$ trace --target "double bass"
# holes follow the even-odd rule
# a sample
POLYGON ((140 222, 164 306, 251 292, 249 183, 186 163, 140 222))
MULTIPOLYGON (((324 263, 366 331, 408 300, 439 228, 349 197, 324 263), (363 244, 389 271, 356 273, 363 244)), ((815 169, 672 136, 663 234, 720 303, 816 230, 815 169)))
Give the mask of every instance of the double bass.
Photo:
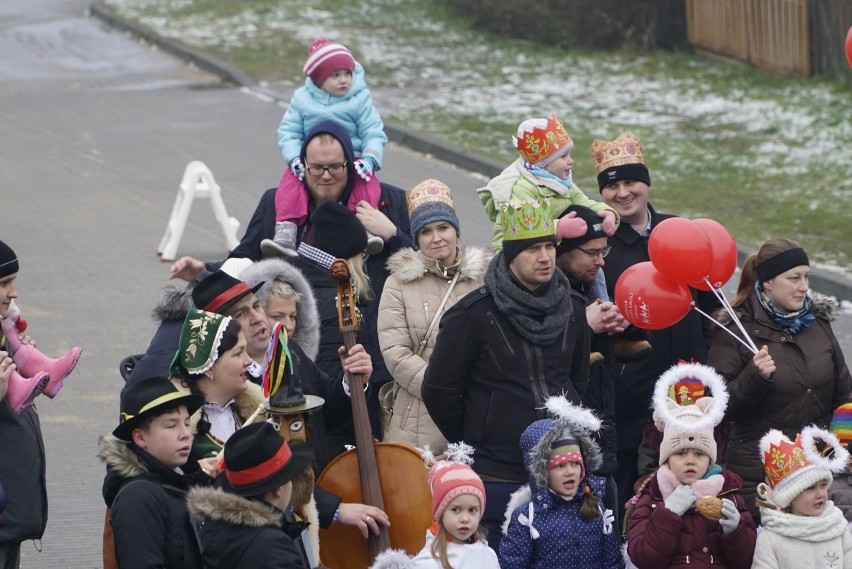
MULTIPOLYGON (((371 532, 366 541, 358 528, 337 523, 320 532, 322 563, 333 569, 367 569, 378 554, 388 548, 403 549, 411 555, 415 554, 424 546, 426 531, 431 523, 431 493, 428 481, 428 470, 419 451, 409 444, 374 442, 363 389, 366 379, 359 374, 348 374, 355 433, 356 448, 345 452, 333 459, 326 467, 316 481, 319 486, 341 497, 344 503, 361 503, 378 507, 386 512, 390 521, 389 529, 379 523, 380 532, 378 536, 371 532)), ((344 260, 336 259, 331 267, 331 275, 338 283, 338 309, 339 325, 347 352, 356 344, 360 323, 348 266, 344 260)))

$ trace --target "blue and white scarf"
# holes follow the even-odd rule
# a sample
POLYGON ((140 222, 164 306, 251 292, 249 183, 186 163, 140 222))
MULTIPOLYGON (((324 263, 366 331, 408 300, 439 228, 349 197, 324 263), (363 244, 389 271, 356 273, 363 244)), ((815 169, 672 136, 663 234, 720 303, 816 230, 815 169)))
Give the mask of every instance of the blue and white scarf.
POLYGON ((789 313, 781 312, 770 299, 766 297, 760 282, 757 281, 754 288, 757 298, 759 302, 771 319, 774 324, 788 334, 796 334, 804 328, 809 326, 814 322, 816 315, 813 311, 813 300, 807 295, 803 306, 799 311, 789 313))

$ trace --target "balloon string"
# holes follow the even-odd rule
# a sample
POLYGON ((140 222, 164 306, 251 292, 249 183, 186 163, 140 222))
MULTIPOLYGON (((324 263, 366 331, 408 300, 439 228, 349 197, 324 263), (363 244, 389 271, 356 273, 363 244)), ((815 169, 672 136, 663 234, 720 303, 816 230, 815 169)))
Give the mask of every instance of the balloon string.
POLYGON ((730 335, 739 342, 747 349, 753 353, 757 353, 757 349, 748 344, 741 338, 722 324, 712 317, 695 306, 694 310, 704 316, 713 323, 718 326, 723 330, 730 335))
POLYGON ((748 344, 747 346, 753 353, 757 353, 758 349, 744 328, 741 322, 730 303, 722 292, 720 288, 713 287, 708 278, 705 277, 704 281, 713 293, 722 304, 725 309, 742 334, 742 336, 748 344))

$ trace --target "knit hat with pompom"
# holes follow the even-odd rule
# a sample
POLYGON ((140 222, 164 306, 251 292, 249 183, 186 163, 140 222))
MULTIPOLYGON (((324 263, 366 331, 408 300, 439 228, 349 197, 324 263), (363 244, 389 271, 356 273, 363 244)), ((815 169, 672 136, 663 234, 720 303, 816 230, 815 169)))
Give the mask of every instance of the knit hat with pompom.
POLYGON ((348 70, 351 74, 355 68, 355 61, 350 51, 343 45, 329 41, 325 38, 321 37, 313 41, 309 48, 309 54, 302 71, 319 87, 335 72, 341 70, 348 70))

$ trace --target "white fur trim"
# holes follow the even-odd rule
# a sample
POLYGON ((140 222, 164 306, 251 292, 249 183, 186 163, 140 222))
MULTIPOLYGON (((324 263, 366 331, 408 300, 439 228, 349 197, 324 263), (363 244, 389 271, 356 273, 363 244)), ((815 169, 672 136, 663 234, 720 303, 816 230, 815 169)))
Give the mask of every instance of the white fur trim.
POLYGON ((550 396, 545 403, 545 408, 556 418, 562 422, 566 423, 572 431, 576 429, 584 430, 591 433, 597 432, 601 427, 601 421, 592 411, 581 406, 572 404, 565 396, 550 396))
POLYGON ((811 425, 804 428, 801 432, 803 448, 806 458, 818 468, 828 470, 834 473, 842 472, 846 467, 847 462, 849 458, 849 453, 843 446, 835 435, 814 425, 811 425), (833 458, 828 458, 817 452, 815 444, 817 440, 821 440, 833 448, 834 452, 833 458))
POLYGON ((707 429, 711 430, 723 420, 729 397, 725 384, 725 380, 711 367, 705 365, 691 363, 689 364, 677 364, 668 369, 658 380, 655 387, 653 398, 653 406, 661 421, 666 425, 675 427, 685 432, 691 432, 707 429), (681 421, 678 416, 674 415, 666 400, 670 400, 669 391, 672 386, 684 377, 695 377, 707 388, 712 392, 712 403, 696 421, 692 422, 681 421))
POLYGON ((530 486, 528 484, 521 487, 510 495, 510 498, 505 511, 504 520, 501 529, 503 535, 507 534, 512 514, 516 509, 531 501, 532 497, 530 486))

